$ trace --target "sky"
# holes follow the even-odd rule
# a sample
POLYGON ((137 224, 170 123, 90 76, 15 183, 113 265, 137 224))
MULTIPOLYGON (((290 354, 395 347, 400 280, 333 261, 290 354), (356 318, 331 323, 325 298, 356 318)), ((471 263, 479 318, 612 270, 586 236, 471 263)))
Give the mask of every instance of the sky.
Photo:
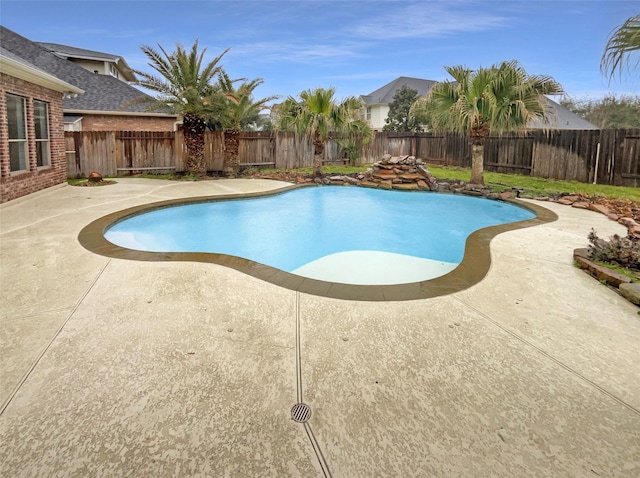
POLYGON ((337 99, 368 94, 401 76, 441 81, 448 79, 444 66, 463 65, 471 69, 517 59, 529 74, 550 75, 562 85, 567 95, 576 100, 596 100, 608 94, 640 95, 640 68, 609 81, 600 71, 600 60, 610 33, 628 18, 640 13, 639 1, 591 0, 483 0, 359 1, 337 0, 258 1, 240 0, 179 1, 171 0, 135 1, 54 1, 0 0, 0 24, 33 41, 58 43, 122 56, 132 68, 152 73, 141 45, 160 46, 171 52, 179 42, 189 49, 196 39, 206 50, 205 60, 210 61, 230 47, 220 62, 231 78, 261 78, 265 81, 255 91, 256 98, 278 95, 282 98, 296 96, 305 89, 335 87, 337 99))

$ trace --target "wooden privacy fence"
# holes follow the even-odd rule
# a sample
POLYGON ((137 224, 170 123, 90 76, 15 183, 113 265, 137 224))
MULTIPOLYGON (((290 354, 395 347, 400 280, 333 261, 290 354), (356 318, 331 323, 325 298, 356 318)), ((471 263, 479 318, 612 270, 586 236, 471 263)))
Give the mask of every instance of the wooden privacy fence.
MULTIPOLYGON (((488 137, 484 150, 484 166, 487 171, 521 174, 556 179, 634 187, 640 187, 640 129, 625 130, 538 130, 520 134, 506 134, 488 137)), ((392 155, 414 155, 434 165, 471 167, 471 152, 467 135, 458 133, 435 134, 431 133, 403 133, 381 132, 364 149, 363 162, 374 162, 387 152, 392 155)))
MULTIPOLYGON (((507 134, 489 137, 485 145, 484 162, 486 170, 584 182, 640 187, 640 129, 629 130, 568 130, 532 131, 525 134, 507 134)), ((110 176, 147 172, 184 171, 184 160, 186 153, 182 132, 117 132, 65 132, 68 172, 68 177, 83 177, 94 171, 110 176)), ((379 132, 361 149, 360 162, 366 164, 378 161, 385 154, 398 155, 413 155, 429 163, 448 166, 471 167, 471 154, 467 135, 458 133, 405 133, 379 132)), ((239 153, 241 166, 286 168, 312 167, 313 162, 313 148, 310 141, 296 138, 292 133, 244 132, 240 134, 239 153)), ((222 171, 224 156, 224 132, 205 132, 205 161, 208 172, 222 171)), ((324 163, 347 162, 347 153, 333 140, 329 140, 325 146, 324 163)))

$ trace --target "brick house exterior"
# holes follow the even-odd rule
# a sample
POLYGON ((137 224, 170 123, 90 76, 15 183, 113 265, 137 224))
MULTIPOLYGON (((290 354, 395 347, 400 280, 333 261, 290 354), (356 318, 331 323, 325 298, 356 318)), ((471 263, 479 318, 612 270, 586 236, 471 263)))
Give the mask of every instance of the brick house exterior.
POLYGON ((66 116, 74 116, 84 121, 84 131, 174 131, 177 116, 160 112, 148 112, 138 99, 149 96, 115 76, 91 72, 46 48, 0 25, 0 148, 0 202, 3 203, 67 181, 67 170, 64 133, 66 116))
MULTIPOLYGON (((62 104, 64 95, 81 94, 83 90, 62 80, 56 76, 23 58, 16 52, 6 48, 3 34, 3 42, 0 46, 0 202, 3 203, 67 181, 62 104)), ((29 40, 19 37, 19 41, 31 44, 29 40)))
POLYGON ((139 113, 132 115, 127 115, 111 113, 99 114, 85 112, 77 114, 82 117, 82 131, 139 131, 162 132, 173 131, 177 116, 155 115, 146 115, 139 113))
POLYGON ((0 172, 1 203, 5 202, 25 195, 66 181, 66 163, 63 130, 62 100, 63 94, 45 87, 0 73, 0 158, 0 172), (10 164, 7 111, 7 93, 25 98, 26 111, 28 163, 27 170, 23 171, 12 172, 10 164), (36 160, 35 127, 33 109, 33 99, 46 102, 49 106, 49 137, 50 163, 48 167, 38 167, 36 160))

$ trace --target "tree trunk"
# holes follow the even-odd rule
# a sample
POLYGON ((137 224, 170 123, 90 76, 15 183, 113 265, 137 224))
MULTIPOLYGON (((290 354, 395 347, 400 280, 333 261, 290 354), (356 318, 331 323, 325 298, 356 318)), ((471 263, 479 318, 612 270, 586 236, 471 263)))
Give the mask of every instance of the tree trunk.
POLYGON ((489 129, 486 121, 483 117, 479 117, 471 127, 469 133, 470 143, 472 150, 472 159, 471 184, 484 185, 483 168, 484 170, 484 146, 486 139, 489 134, 489 129))
POLYGON ((203 119, 191 114, 185 114, 183 120, 184 141, 187 151, 187 156, 185 162, 185 168, 186 172, 200 176, 206 175, 206 166, 204 160, 204 132, 206 127, 206 123, 203 119))
POLYGON ((322 176, 323 172, 324 141, 322 141, 316 136, 313 141, 314 152, 313 171, 314 176, 317 177, 322 176))
POLYGON ((471 182, 473 184, 484 185, 483 170, 483 166, 484 144, 472 144, 472 155, 471 182))
POLYGON ((239 157, 239 131, 237 130, 229 129, 224 131, 224 145, 225 143, 223 172, 226 177, 231 178, 235 178, 239 173, 240 168, 239 157))

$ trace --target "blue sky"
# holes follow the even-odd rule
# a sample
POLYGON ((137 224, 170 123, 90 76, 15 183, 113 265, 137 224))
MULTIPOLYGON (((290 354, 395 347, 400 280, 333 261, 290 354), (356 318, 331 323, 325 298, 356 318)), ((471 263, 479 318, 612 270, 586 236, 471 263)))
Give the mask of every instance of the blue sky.
POLYGON ((597 99, 608 93, 640 94, 640 71, 609 82, 599 70, 601 56, 611 31, 630 17, 640 13, 638 1, 541 0, 357 1, 326 0, 270 1, 185 1, 57 1, 1 0, 0 24, 34 41, 58 43, 120 55, 135 69, 150 71, 140 47, 144 44, 172 49, 178 41, 189 48, 196 38, 207 50, 207 58, 211 59, 230 47, 221 63, 232 78, 263 78, 265 83, 256 90, 257 97, 297 95, 303 89, 334 86, 338 97, 367 94, 401 75, 440 81, 448 78, 442 66, 459 65, 475 68, 513 59, 518 60, 530 74, 552 75, 572 98, 597 99))

